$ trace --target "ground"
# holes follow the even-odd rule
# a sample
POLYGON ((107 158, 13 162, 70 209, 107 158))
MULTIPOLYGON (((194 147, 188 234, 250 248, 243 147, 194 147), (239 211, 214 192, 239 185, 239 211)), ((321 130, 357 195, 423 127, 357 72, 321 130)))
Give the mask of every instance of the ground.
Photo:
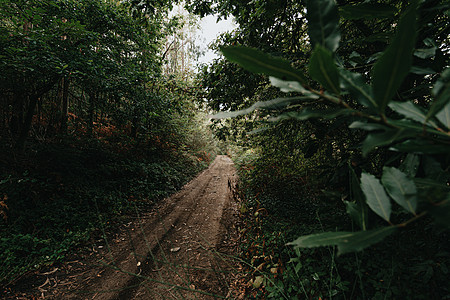
MULTIPOLYGON (((75 255, 70 261, 26 276, 34 283, 27 287, 37 295, 34 299, 212 299, 233 297, 230 282, 234 264, 232 257, 237 244, 237 205, 232 196, 232 190, 236 180, 236 170, 230 158, 226 156, 218 156, 211 165, 175 195, 162 201, 152 211, 140 216, 134 221, 122 225, 122 230, 101 239, 92 246, 92 252, 75 255)), ((31 293, 25 293, 23 299, 28 299, 31 293)), ((15 299, 19 299, 15 292, 15 299)))

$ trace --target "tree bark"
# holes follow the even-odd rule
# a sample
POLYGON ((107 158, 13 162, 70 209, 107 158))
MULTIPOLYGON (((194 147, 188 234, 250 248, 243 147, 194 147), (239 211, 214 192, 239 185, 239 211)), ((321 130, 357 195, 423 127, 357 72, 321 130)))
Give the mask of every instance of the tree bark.
POLYGON ((63 77, 62 79, 63 85, 62 106, 61 117, 62 115, 61 122, 61 131, 63 134, 67 134, 68 113, 68 109, 69 101, 68 97, 69 95, 69 87, 70 81, 68 77, 63 77))
POLYGON ((26 113, 23 124, 19 133, 19 135, 15 145, 15 148, 20 152, 22 152, 24 148, 26 139, 31 128, 32 120, 34 114, 35 108, 39 98, 37 95, 32 95, 34 96, 30 96, 29 102, 29 106, 26 113))
POLYGON ((89 136, 93 136, 94 122, 94 114, 96 98, 96 94, 95 92, 91 92, 89 95, 89 109, 88 114, 89 112, 88 119, 88 134, 89 136))
MULTIPOLYGON (((15 142, 14 146, 18 152, 22 152, 24 149, 25 143, 32 125, 32 120, 35 111, 36 105, 40 97, 49 91, 58 81, 59 77, 55 76, 40 88, 35 90, 36 91, 32 95, 28 96, 29 101, 26 113, 18 132, 18 136, 15 142)), ((23 102, 26 96, 21 97, 22 108, 23 110, 23 102)))

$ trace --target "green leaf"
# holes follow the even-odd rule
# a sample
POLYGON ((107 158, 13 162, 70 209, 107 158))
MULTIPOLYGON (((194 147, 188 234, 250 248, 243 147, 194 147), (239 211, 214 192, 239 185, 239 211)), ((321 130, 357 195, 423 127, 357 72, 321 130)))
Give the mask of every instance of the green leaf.
POLYGON ((440 111, 449 103, 450 99, 450 68, 447 68, 442 74, 439 80, 437 81, 432 90, 432 94, 435 99, 433 102, 427 115, 427 119, 433 117, 436 113, 440 111))
POLYGON ((339 73, 334 61, 332 57, 332 53, 327 50, 320 45, 317 45, 313 52, 308 66, 311 77, 316 80, 326 89, 334 94, 339 95, 340 93, 339 77, 339 73))
POLYGON ((315 234, 304 236, 299 237, 294 241, 287 244, 296 247, 302 247, 309 248, 325 246, 330 246, 337 245, 345 239, 352 236, 355 233, 349 232, 327 232, 325 233, 315 234))
POLYGON ((298 97, 278 98, 267 101, 258 101, 248 108, 241 110, 237 111, 225 112, 221 112, 210 117, 211 119, 215 119, 232 118, 250 113, 257 109, 280 109, 285 107, 291 104, 315 99, 308 96, 304 96, 302 97, 298 97))
POLYGON ((361 176, 361 188, 366 198, 366 201, 368 205, 374 212, 387 221, 391 220, 390 219, 391 209, 391 205, 390 200, 385 191, 379 180, 372 175, 367 173, 363 172, 361 176))
MULTIPOLYGON (((409 102, 391 102, 389 105, 390 108, 396 112, 404 116, 409 119, 416 121, 423 124, 427 122, 427 119, 426 115, 420 107, 408 101, 409 102)), ((438 128, 437 124, 434 122, 429 121, 431 122, 428 122, 432 127, 437 128, 438 128)))
POLYGON ((419 75, 429 75, 434 74, 437 72, 432 69, 428 67, 412 66, 410 72, 419 75))
POLYGON ((349 128, 354 129, 360 129, 368 131, 374 131, 381 130, 385 131, 389 129, 389 128, 384 125, 376 123, 368 123, 359 121, 355 121, 349 125, 349 128))
POLYGON ((346 203, 347 207, 347 211, 355 222, 359 225, 362 230, 367 230, 368 226, 368 209, 367 205, 365 201, 364 195, 361 189, 359 181, 355 172, 351 165, 349 163, 349 174, 350 180, 349 178, 351 198, 355 201, 355 203, 349 202, 346 203))
POLYGON ((299 82, 295 81, 288 81, 282 80, 276 77, 270 76, 269 79, 272 86, 278 87, 281 91, 286 93, 291 92, 298 92, 303 93, 308 92, 299 82))
POLYGON ((382 240, 396 231, 396 227, 391 226, 385 227, 368 231, 352 232, 328 232, 317 234, 302 236, 287 244, 299 248, 309 248, 325 246, 338 246, 338 255, 350 252, 360 251, 382 240))
POLYGON ((398 229, 393 226, 387 226, 389 227, 384 227, 367 231, 362 231, 353 233, 352 236, 347 237, 343 242, 339 243, 338 248, 338 255, 344 254, 349 252, 360 251, 372 245, 381 241, 388 236, 394 233, 398 229))
MULTIPOLYGON (((450 188, 449 186, 433 179, 427 178, 414 178, 415 183, 418 189, 431 189, 435 191, 447 193, 450 188)), ((433 199, 434 201, 437 199, 433 199)))
POLYGON ((393 41, 378 60, 374 67, 372 72, 374 97, 378 104, 379 113, 383 114, 388 103, 390 102, 406 76, 410 71, 412 60, 412 53, 414 48, 416 35, 416 9, 417 3, 415 1, 399 21, 397 33, 393 41))
POLYGON ((299 82, 295 81, 285 81, 275 77, 271 76, 269 78, 272 85, 281 89, 279 90, 286 93, 291 92, 299 92, 306 96, 308 96, 312 99, 317 99, 320 97, 319 96, 305 89, 299 82))
POLYGON ((448 129, 450 130, 450 101, 440 112, 436 114, 436 118, 448 129))
MULTIPOLYGON (((424 133, 424 126, 421 124, 416 123, 418 122, 413 122, 407 119, 394 120, 388 119, 388 123, 398 128, 402 128, 406 130, 415 131, 416 135, 419 135, 424 133)), ((426 128, 427 133, 434 134, 441 137, 448 138, 448 134, 444 132, 443 132, 430 127, 426 128)))
POLYGON ((384 132, 376 133, 370 133, 363 142, 362 146, 362 150, 364 157, 371 151, 377 147, 389 145, 406 138, 415 137, 417 132, 409 129, 401 128, 399 129, 389 129, 384 132))
POLYGON ((426 59, 434 57, 436 53, 436 47, 434 47, 430 48, 416 49, 414 52, 414 56, 424 59, 426 59))
POLYGON ((358 73, 353 73, 345 69, 341 68, 339 69, 341 81, 341 88, 349 91, 350 94, 355 97, 355 98, 360 104, 364 106, 373 108, 377 106, 377 104, 373 97, 373 93, 371 88, 365 81, 362 75, 358 73))
POLYGON ((339 25, 339 19, 338 10, 334 0, 308 0, 307 5, 308 32, 313 50, 318 44, 333 52, 338 48, 340 38, 339 25))
POLYGON ((391 150, 408 153, 429 154, 433 154, 448 153, 448 146, 443 144, 434 144, 433 142, 425 140, 407 140, 407 141, 395 145, 389 148, 391 150))
POLYGON ((283 120, 290 119, 295 119, 301 121, 313 118, 326 119, 333 119, 339 116, 352 114, 355 111, 348 109, 340 109, 318 110, 313 110, 306 108, 299 112, 286 112, 281 114, 277 117, 270 120, 276 122, 283 120))
POLYGON ((399 169, 412 179, 416 176, 418 169, 420 163, 418 155, 409 152, 401 164, 399 169))
POLYGON ((347 5, 339 8, 341 14, 343 18, 350 20, 355 19, 364 19, 385 18, 389 18, 393 17, 396 12, 397 11, 395 7, 385 4, 378 3, 374 4, 370 3, 363 3, 356 5, 347 5))
POLYGON ((228 60, 238 63, 241 66, 251 72, 256 73, 264 74, 282 79, 282 80, 297 81, 303 84, 307 82, 303 74, 291 66, 289 61, 271 56, 253 48, 241 46, 229 46, 227 47, 220 47, 221 51, 228 60))
POLYGON ((446 184, 448 180, 448 176, 447 172, 443 170, 441 163, 434 158, 430 156, 424 156, 422 159, 422 164, 425 175, 427 178, 442 182, 442 184, 446 184))
POLYGON ((388 193, 394 201, 406 210, 414 214, 416 213, 417 203, 417 190, 414 182, 412 179, 408 178, 406 174, 395 168, 389 167, 383 167, 383 174, 381 180, 382 183, 388 193))
POLYGON ((346 206, 346 211, 347 213, 350 217, 358 226, 359 227, 364 230, 363 227, 363 223, 361 211, 361 208, 359 204, 355 202, 345 201, 344 202, 346 206))

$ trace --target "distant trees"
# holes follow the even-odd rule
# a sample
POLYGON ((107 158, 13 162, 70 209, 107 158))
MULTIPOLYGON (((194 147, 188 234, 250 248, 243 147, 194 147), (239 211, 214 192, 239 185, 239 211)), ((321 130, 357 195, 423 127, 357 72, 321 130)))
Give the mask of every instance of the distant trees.
POLYGON ((139 121, 147 114, 161 109, 157 103, 162 101, 156 94, 161 90, 157 87, 161 80, 162 48, 167 30, 175 25, 166 18, 172 5, 164 2, 142 7, 133 2, 101 1, 88 0, 48 1, 28 1, 1 1, 0 6, 0 45, 1 49, 0 80, 0 95, 1 135, 19 150, 24 148, 26 138, 31 131, 36 138, 50 137, 56 134, 70 133, 95 134, 103 127, 118 126, 124 129, 130 125, 136 132, 139 121))

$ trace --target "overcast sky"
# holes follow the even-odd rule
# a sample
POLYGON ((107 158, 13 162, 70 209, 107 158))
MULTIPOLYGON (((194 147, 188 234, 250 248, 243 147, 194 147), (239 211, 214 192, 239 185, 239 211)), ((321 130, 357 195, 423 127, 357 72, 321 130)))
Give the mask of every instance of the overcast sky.
POLYGON ((224 32, 233 30, 236 26, 230 17, 228 20, 222 20, 216 23, 217 18, 214 16, 208 16, 201 19, 200 24, 200 28, 201 28, 198 32, 200 42, 203 49, 207 50, 204 56, 200 57, 199 62, 202 63, 208 63, 218 56, 211 50, 207 49, 209 44, 217 38, 220 34, 224 32))

